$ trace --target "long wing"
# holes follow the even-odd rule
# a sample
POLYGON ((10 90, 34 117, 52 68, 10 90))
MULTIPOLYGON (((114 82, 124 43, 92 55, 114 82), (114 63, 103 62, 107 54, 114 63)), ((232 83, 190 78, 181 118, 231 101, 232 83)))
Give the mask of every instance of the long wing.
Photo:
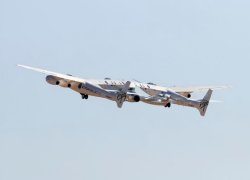
MULTIPOLYGON (((190 87, 184 88, 186 87, 163 87, 155 85, 150 85, 150 87, 147 86, 149 86, 148 84, 140 83, 137 81, 138 82, 133 82, 134 85, 140 87, 143 91, 152 89, 155 90, 153 94, 150 93, 150 95, 157 95, 159 91, 160 92, 164 91, 171 90, 175 92, 180 94, 185 95, 189 93, 198 92, 202 92, 210 90, 208 89, 214 90, 218 90, 230 88, 227 86, 204 86, 190 87)), ((32 67, 24 65, 17 65, 20 67, 31 70, 49 75, 52 75, 66 80, 78 82, 83 83, 87 81, 88 82, 90 82, 94 84, 98 84, 101 83, 95 80, 88 80, 63 74, 58 73, 46 70, 32 67)), ((109 81, 108 81, 109 83, 111 82, 109 81)), ((145 92, 148 93, 148 91, 145 92)))
POLYGON ((71 81, 80 82, 82 83, 87 81, 86 80, 76 77, 71 76, 58 73, 46 70, 41 69, 28 66, 24 65, 17 65, 17 66, 27 69, 42 73, 47 75, 51 75, 64 79, 71 81))

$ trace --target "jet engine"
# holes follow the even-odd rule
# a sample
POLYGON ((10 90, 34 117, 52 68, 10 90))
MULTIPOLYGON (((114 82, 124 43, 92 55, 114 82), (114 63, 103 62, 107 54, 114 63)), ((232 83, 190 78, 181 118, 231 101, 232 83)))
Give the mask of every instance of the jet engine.
POLYGON ((62 87, 69 87, 69 83, 66 81, 57 77, 50 75, 49 74, 46 78, 46 82, 52 85, 58 85, 62 87))
POLYGON ((187 98, 191 98, 191 93, 187 92, 183 93, 178 93, 181 95, 187 98))
POLYGON ((130 102, 139 102, 141 99, 139 95, 135 94, 127 94, 127 101, 130 102))

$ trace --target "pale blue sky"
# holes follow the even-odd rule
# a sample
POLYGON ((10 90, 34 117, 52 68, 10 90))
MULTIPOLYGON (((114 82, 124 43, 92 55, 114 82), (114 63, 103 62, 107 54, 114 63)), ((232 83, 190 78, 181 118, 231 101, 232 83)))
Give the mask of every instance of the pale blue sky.
POLYGON ((167 180, 233 180, 237 179, 250 180, 250 121, 249 110, 250 24, 250 1, 246 0, 178 0, 174 1, 162 0, 151 1, 135 0, 120 1, 110 0, 103 1, 99 0, 74 0, 70 1, 54 0, 33 1, 29 0, 0 0, 0 74, 1 80, 0 107, 0 180, 53 180, 57 179, 92 180, 167 180), (141 104, 125 104, 123 109, 117 109, 115 103, 101 99, 91 98, 87 101, 81 100, 80 95, 68 90, 46 84, 44 75, 15 67, 19 63, 79 76, 85 78, 99 78, 110 77, 116 79, 136 79, 146 82, 150 81, 167 86, 176 85, 232 85, 233 89, 214 92, 213 99, 223 100, 224 103, 210 105, 206 117, 202 119, 197 110, 175 106, 169 109, 141 104))

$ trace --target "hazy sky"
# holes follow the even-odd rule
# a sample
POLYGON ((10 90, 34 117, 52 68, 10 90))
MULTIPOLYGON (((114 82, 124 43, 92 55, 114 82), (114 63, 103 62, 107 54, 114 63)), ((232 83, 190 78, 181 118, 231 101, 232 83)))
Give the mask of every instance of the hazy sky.
POLYGON ((0 76, 1 82, 0 105, 0 180, 73 180, 153 180, 212 180, 250 180, 250 117, 249 113, 250 21, 250 0, 177 0, 173 1, 165 0, 150 1, 146 0, 129 0, 125 1, 109 0, 70 0, 44 0, 40 1, 26 0, 0 0, 0 76), (82 100, 79 94, 69 90, 48 85, 44 75, 16 67, 17 63, 24 64, 64 73, 68 73, 85 78, 99 78, 110 77, 116 79, 137 79, 144 82, 153 82, 166 86, 179 85, 183 86, 198 85, 232 85, 233 89, 214 92, 213 99, 223 100, 225 102, 210 105, 205 118, 201 118, 197 110, 177 106, 167 109, 140 103, 125 103, 123 109, 118 109, 114 102, 91 97, 88 101, 82 100))

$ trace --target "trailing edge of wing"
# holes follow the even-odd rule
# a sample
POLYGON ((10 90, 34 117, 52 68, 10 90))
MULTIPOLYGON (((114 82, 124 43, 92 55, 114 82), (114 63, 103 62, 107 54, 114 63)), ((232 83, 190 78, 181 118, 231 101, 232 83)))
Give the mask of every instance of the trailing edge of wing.
POLYGON ((47 75, 51 75, 61 78, 66 79, 71 81, 80 82, 85 82, 85 80, 80 78, 71 76, 58 73, 42 69, 32 67, 24 65, 22 65, 18 64, 17 66, 27 69, 42 73, 47 75))

